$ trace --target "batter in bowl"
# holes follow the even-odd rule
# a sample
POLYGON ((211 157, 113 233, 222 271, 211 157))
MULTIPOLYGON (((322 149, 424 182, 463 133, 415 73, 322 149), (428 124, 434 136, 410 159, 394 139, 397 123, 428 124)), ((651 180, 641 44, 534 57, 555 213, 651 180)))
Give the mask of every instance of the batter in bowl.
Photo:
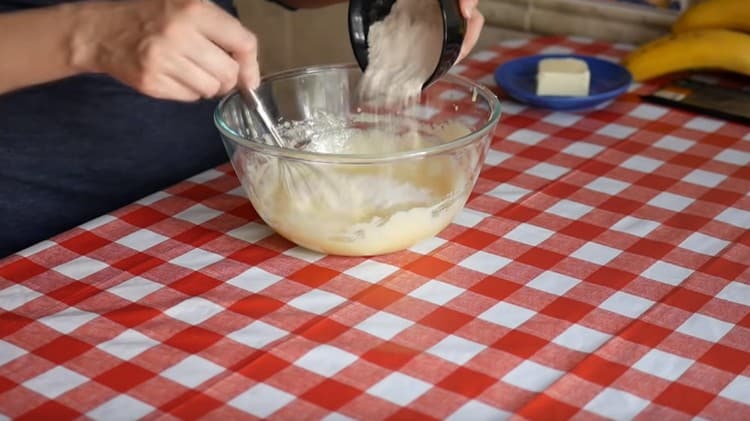
MULTIPOLYGON (((334 166, 323 163, 292 163, 274 158, 259 160, 248 159, 245 164, 246 172, 239 176, 248 188, 254 207, 266 223, 287 239, 312 250, 328 254, 356 256, 382 254, 405 249, 421 240, 436 234, 446 227, 463 207, 473 184, 474 175, 466 168, 475 168, 480 153, 472 149, 465 153, 436 155, 425 159, 394 161, 375 166, 339 165, 334 166)), ((456 123, 439 126, 421 133, 412 131, 397 134, 371 130, 347 129, 317 140, 311 149, 331 149, 331 145, 345 145, 345 151, 335 151, 356 155, 382 153, 399 145, 409 145, 410 149, 421 149, 435 143, 448 141, 469 133, 466 127, 456 123)))

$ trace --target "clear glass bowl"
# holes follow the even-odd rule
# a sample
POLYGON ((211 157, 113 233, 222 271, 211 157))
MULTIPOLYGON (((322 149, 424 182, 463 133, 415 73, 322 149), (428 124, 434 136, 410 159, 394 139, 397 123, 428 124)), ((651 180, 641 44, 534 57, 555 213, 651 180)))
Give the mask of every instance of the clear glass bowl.
POLYGON ((214 118, 235 171, 252 204, 264 222, 285 238, 301 246, 327 254, 353 256, 370 256, 400 251, 441 232, 464 206, 475 184, 500 115, 499 101, 491 91, 465 78, 448 74, 426 89, 418 103, 399 109, 372 106, 359 101, 358 84, 362 72, 353 65, 332 65, 284 72, 266 78, 256 92, 275 121, 284 141, 282 148, 273 144, 253 105, 236 91, 223 98, 216 110, 214 118))

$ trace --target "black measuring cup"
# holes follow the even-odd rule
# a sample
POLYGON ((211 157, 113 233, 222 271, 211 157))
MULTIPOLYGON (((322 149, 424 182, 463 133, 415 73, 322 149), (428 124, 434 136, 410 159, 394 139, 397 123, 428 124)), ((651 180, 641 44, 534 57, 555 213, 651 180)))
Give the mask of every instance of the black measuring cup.
MULTIPOLYGON (((369 29, 371 25, 384 19, 390 12, 392 7, 396 0, 350 0, 348 14, 350 40, 356 60, 360 68, 364 71, 368 65, 368 39, 369 29)), ((461 13, 459 0, 433 0, 439 2, 443 19, 443 40, 440 57, 435 70, 423 86, 425 88, 448 72, 458 59, 463 41, 466 33, 466 20, 461 13)))

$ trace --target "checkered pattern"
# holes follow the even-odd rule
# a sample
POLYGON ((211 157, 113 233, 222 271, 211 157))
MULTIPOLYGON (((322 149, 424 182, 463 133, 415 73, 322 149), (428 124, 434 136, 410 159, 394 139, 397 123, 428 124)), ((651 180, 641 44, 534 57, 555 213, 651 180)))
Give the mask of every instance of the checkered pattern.
MULTIPOLYGON (((404 252, 369 259, 322 256, 296 247, 272 232, 257 218, 229 166, 218 167, 33 247, 0 262, 0 417, 25 419, 89 417, 99 419, 150 417, 231 419, 244 418, 301 419, 485 419, 640 418, 749 420, 750 414, 750 131, 747 127, 641 102, 636 94, 654 87, 636 85, 630 93, 594 111, 575 113, 542 111, 504 100, 502 117, 484 168, 468 206, 444 232, 404 252)), ((504 60, 532 53, 568 51, 618 59, 628 48, 579 38, 541 38, 504 43, 468 58, 455 70, 497 89, 490 74, 504 60)))

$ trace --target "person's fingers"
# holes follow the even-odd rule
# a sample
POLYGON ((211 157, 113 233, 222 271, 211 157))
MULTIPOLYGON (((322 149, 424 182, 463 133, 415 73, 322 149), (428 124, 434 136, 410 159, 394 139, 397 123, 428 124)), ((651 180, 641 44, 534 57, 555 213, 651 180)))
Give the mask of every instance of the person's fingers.
POLYGON ((172 77, 162 74, 154 78, 154 82, 144 93, 155 98, 188 102, 199 100, 202 96, 201 94, 184 83, 172 77))
POLYGON ((161 55, 157 62, 148 61, 144 63, 127 62, 108 73, 112 76, 141 93, 155 98, 182 101, 194 101, 201 98, 204 94, 194 87, 197 79, 206 86, 202 90, 207 91, 219 88, 219 82, 214 80, 212 89, 210 80, 206 82, 207 74, 186 58, 178 54, 171 55, 161 55))
POLYGON ((473 13, 468 20, 466 33, 457 62, 466 57, 476 44, 479 38, 484 22, 484 17, 479 10, 475 8, 473 13))
MULTIPOLYGON (((249 87, 256 88, 260 79, 257 58, 257 42, 254 35, 243 26, 238 20, 210 1, 188 0, 170 2, 165 0, 167 7, 155 0, 145 2, 152 9, 150 15, 161 15, 167 21, 162 25, 130 24, 122 19, 130 37, 124 37, 116 24, 114 44, 122 44, 118 50, 128 59, 112 60, 103 70, 143 93, 159 98, 189 101, 202 97, 211 98, 229 91, 235 87, 239 78, 249 87), (131 69, 121 63, 134 63, 131 69)), ((127 16, 140 17, 136 13, 127 16)))
POLYGON ((220 82, 220 86, 218 90, 217 94, 224 94, 228 92, 237 85, 239 74, 239 63, 218 46, 197 33, 195 37, 191 37, 190 45, 185 52, 187 58, 214 78, 220 82))
POLYGON ((242 86, 251 89, 256 89, 260 83, 261 80, 259 67, 256 50, 238 53, 233 56, 239 65, 239 78, 238 83, 242 86))
POLYGON ((479 0, 461 0, 460 5, 461 11, 464 18, 469 19, 471 18, 475 9, 477 8, 479 0))
POLYGON ((200 19, 196 20, 196 26, 199 32, 203 34, 207 39, 213 42, 232 55, 243 53, 253 52, 253 56, 257 56, 257 41, 255 35, 243 26, 240 21, 235 18, 216 5, 211 4, 211 7, 206 7, 205 15, 200 19))
POLYGON ((206 19, 198 21, 198 30, 209 40, 231 55, 239 65, 239 83, 245 87, 255 89, 260 81, 260 75, 258 61, 258 48, 256 36, 244 27, 239 21, 215 5, 207 13, 206 19))
POLYGON ((222 85, 219 80, 189 58, 184 56, 177 56, 166 65, 165 72, 168 76, 204 98, 212 98, 218 95, 221 91, 222 85))

